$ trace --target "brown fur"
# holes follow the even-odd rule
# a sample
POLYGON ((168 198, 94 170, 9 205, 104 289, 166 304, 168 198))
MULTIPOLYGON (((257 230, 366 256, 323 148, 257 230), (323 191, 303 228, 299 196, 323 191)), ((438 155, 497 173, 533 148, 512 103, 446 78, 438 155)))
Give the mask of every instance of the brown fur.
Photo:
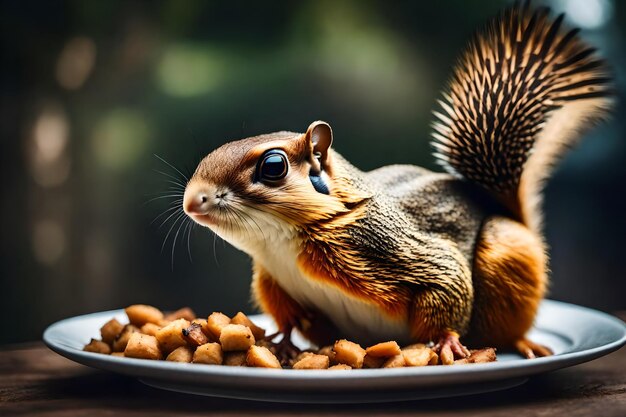
POLYGON ((521 223, 507 218, 497 216, 489 219, 484 225, 477 245, 473 271, 474 279, 475 303, 469 335, 472 341, 480 346, 487 344, 502 347, 512 347, 515 342, 524 338, 526 333, 532 326, 539 304, 545 293, 547 281, 546 266, 546 258, 540 238, 521 223))

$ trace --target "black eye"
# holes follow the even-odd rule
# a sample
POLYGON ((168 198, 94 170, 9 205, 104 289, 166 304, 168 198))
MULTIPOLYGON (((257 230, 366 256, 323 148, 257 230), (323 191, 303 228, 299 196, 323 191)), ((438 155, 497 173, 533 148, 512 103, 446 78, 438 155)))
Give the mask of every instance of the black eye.
POLYGON ((287 155, 282 150, 270 150, 265 153, 260 160, 257 170, 257 176, 260 180, 275 181, 279 180, 285 177, 288 171, 287 155))

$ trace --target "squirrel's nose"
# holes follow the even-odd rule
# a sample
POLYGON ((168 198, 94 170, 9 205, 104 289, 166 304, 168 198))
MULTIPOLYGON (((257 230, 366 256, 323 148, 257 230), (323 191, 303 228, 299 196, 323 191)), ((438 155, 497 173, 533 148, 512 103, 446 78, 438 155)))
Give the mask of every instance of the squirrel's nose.
POLYGON ((206 190, 191 188, 186 188, 183 201, 183 208, 185 212, 189 215, 195 214, 196 215, 204 215, 208 213, 211 205, 209 201, 208 194, 206 190))

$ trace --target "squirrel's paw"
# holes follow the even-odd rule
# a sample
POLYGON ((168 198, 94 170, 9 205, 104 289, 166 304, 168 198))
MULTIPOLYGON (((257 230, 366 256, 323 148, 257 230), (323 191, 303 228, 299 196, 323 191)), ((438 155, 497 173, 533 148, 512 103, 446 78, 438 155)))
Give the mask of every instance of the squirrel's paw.
POLYGON ((297 346, 295 346, 291 340, 292 329, 287 330, 277 332, 265 337, 264 340, 268 341, 272 343, 272 350, 279 360, 283 365, 287 364, 299 354, 302 352, 297 346), (272 340, 282 333, 282 339, 278 342, 272 342, 272 340))
POLYGON ((553 354, 552 350, 547 347, 533 342, 527 339, 522 339, 515 342, 515 349, 523 356, 528 359, 533 359, 537 357, 542 357, 554 355, 553 354))
POLYGON ((456 359, 463 359, 470 356, 470 352, 459 340, 459 334, 453 331, 445 331, 439 339, 437 344, 432 348, 439 356, 441 363, 445 365, 452 365, 456 359))

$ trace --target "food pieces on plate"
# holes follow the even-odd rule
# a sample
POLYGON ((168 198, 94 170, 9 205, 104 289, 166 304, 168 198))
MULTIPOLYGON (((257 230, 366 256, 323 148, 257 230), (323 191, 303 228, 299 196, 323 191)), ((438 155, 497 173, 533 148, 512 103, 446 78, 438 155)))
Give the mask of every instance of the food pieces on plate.
POLYGON ((278 359, 268 348, 261 346, 252 345, 248 350, 246 358, 246 362, 248 366, 255 367, 269 368, 282 369, 281 365, 278 359))
POLYGON ((259 340, 265 337, 265 330, 260 327, 256 326, 244 313, 239 312, 230 320, 230 324, 239 324, 248 327, 251 331, 255 339, 259 340))
POLYGON ((254 345, 256 341, 250 328, 240 324, 228 324, 222 328, 219 339, 219 341, 224 351, 245 351, 253 345, 254 345))
POLYGON ((191 345, 195 346, 199 346, 205 344, 209 342, 209 340, 202 330, 202 326, 200 323, 192 322, 189 327, 182 330, 183 338, 191 345))
POLYGON ((322 355, 309 352, 305 352, 298 361, 295 362, 292 367, 294 369, 329 369, 329 357, 325 355, 322 355))
POLYGON ((114 318, 103 325, 100 330, 101 336, 102 341, 110 345, 114 342, 116 338, 120 335, 124 328, 124 325, 114 318))
POLYGON ((185 346, 180 346, 169 353, 166 358, 167 361, 179 362, 188 363, 192 362, 194 351, 191 347, 185 346))
POLYGON ((371 346, 366 349, 366 355, 373 357, 387 357, 394 356, 401 353, 401 349, 396 341, 387 341, 389 342, 384 342, 371 346))
POLYGON ((183 330, 190 326, 190 322, 184 319, 178 319, 171 322, 157 331, 155 335, 162 349, 168 353, 181 346, 186 346, 187 342, 184 337, 183 330))
POLYGON ((230 352, 224 352, 224 356, 223 365, 230 366, 246 366, 246 361, 247 351, 234 351, 230 352))
POLYGON ((226 325, 230 324, 230 318, 224 314, 220 312, 215 312, 208 316, 206 327, 207 330, 214 340, 215 341, 219 340, 222 330, 226 325))
POLYGON ((139 330, 141 333, 150 335, 156 337, 156 333, 162 328, 158 325, 153 323, 147 323, 142 326, 139 330))
POLYGON ((135 304, 137 305, 132 305, 126 308, 125 311, 129 319, 130 323, 138 327, 140 327, 147 323, 160 324, 164 317, 163 313, 158 309, 152 306, 140 304, 135 304))
POLYGON ((98 340, 94 339, 91 339, 91 340, 88 344, 84 346, 83 350, 89 352, 105 354, 110 354, 111 352, 111 348, 108 344, 103 341, 98 340))
POLYGON ((131 333, 131 335, 124 351, 124 356, 132 358, 147 359, 157 360, 162 358, 162 353, 156 337, 138 332, 131 333))
POLYGON ((173 312, 169 313, 164 316, 164 320, 168 321, 173 321, 179 319, 185 319, 189 321, 193 321, 197 316, 191 308, 187 307, 182 308, 177 310, 173 312))
POLYGON ((474 350, 470 350, 470 356, 466 358, 457 360, 453 364, 466 364, 485 363, 492 362, 497 360, 496 355, 496 350, 493 348, 484 348, 482 349, 474 350))
POLYGON ((137 327, 131 324, 125 325, 122 331, 115 340, 112 345, 112 350, 116 352, 122 352, 124 351, 129 340, 132 334, 139 331, 137 327))
POLYGON ((334 362, 341 363, 351 366, 353 368, 362 368, 365 355, 366 355, 366 350, 362 348, 359 344, 343 339, 336 341, 333 347, 334 357, 334 362))
POLYGON ((193 363, 211 364, 216 365, 221 365, 223 361, 223 353, 222 348, 219 343, 214 342, 210 342, 197 347, 193 355, 193 363))
MULTIPOLYGON (((167 314, 152 306, 137 304, 125 309, 130 323, 126 325, 113 317, 100 328, 101 340, 93 339, 83 347, 84 351, 123 357, 212 365, 241 366, 281 369, 280 347, 265 335, 266 331, 242 312, 238 312, 232 318, 220 312, 214 312, 206 318, 198 318, 190 308, 186 307, 167 314)), ((441 360, 429 344, 417 343, 402 347, 395 340, 385 341, 364 348, 357 343, 342 338, 331 345, 300 352, 294 359, 284 361, 285 367, 297 370, 340 370, 430 366, 441 364, 441 360)), ((497 360, 495 348, 471 349, 471 355, 464 359, 454 361, 455 365, 493 362, 497 360)))

